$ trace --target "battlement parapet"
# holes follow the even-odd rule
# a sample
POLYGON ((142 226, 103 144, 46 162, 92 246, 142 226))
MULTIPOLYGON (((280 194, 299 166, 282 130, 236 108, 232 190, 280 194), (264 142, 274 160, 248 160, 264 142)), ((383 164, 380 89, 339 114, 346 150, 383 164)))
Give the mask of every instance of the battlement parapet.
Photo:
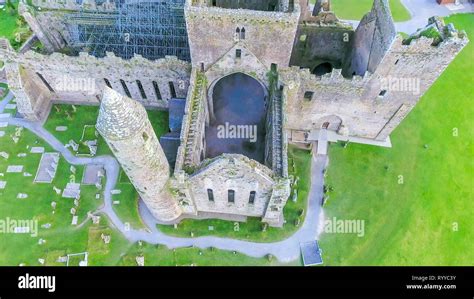
POLYGON ((216 7, 200 6, 192 5, 188 0, 185 6, 185 10, 188 18, 194 18, 221 20, 229 19, 235 22, 239 22, 243 21, 248 22, 254 22, 260 24, 270 23, 293 24, 297 24, 300 16, 300 9, 299 5, 295 4, 295 9, 291 12, 266 11, 262 11, 243 9, 231 9, 216 7))

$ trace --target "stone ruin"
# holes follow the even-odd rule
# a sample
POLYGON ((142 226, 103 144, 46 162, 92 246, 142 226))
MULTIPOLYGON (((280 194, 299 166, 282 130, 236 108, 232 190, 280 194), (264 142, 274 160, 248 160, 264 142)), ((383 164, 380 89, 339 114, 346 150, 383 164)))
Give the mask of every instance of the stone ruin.
MULTIPOLYGON (((310 145, 326 132, 330 142, 340 140, 389 146, 391 133, 413 108, 421 97, 468 42, 466 34, 437 18, 429 19, 427 27, 404 39, 396 33, 388 0, 375 0, 373 7, 363 18, 357 28, 338 19, 332 11, 330 0, 318 0, 312 11, 306 1, 275 0, 235 2, 224 0, 211 1, 197 0, 177 1, 176 10, 185 16, 191 60, 183 61, 175 57, 165 56, 152 61, 138 55, 128 59, 119 58, 119 53, 108 52, 104 57, 96 57, 84 52, 76 56, 57 53, 75 44, 67 19, 72 11, 90 11, 100 19, 105 12, 115 14, 121 4, 110 0, 105 2, 85 1, 80 5, 73 1, 33 1, 34 7, 22 2, 19 10, 45 48, 46 54, 29 51, 20 55, 7 46, 0 50, 0 58, 5 61, 5 69, 9 85, 17 100, 18 112, 31 121, 45 121, 53 102, 90 105, 101 105, 97 127, 152 214, 164 223, 176 223, 185 218, 217 218, 244 222, 247 217, 260 217, 266 225, 283 226, 283 210, 290 195, 291 178, 288 174, 287 155, 288 143, 310 145), (264 162, 258 162, 238 152, 225 153, 216 157, 206 157, 206 138, 214 113, 213 89, 221 79, 237 72, 259 81, 265 92, 265 140, 261 140, 265 150, 264 162), (164 151, 151 125, 144 107, 166 109, 174 107, 167 142, 174 143, 164 151), (75 88, 64 88, 64 82, 77 83, 75 88), (174 98, 185 102, 176 106, 174 98), (70 78, 89 79, 77 82, 70 78)), ((66 188, 65 193, 77 192, 77 188, 66 188)))

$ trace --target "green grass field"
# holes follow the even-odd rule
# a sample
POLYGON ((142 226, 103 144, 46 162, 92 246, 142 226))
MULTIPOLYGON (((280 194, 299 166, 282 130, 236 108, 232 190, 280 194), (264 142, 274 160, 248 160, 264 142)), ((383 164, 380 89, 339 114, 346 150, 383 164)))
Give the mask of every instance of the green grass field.
POLYGON ((0 10, 0 37, 4 37, 10 40, 11 45, 17 50, 23 43, 32 34, 28 26, 22 17, 19 16, 16 9, 17 7, 17 1, 11 1, 14 2, 15 10, 11 9, 7 6, 0 10))
POLYGON ((391 136, 393 147, 389 149, 353 144, 344 149, 338 144, 331 145, 327 184, 334 188, 325 209, 326 217, 331 218, 365 220, 365 236, 360 238, 354 235, 334 234, 323 234, 320 244, 324 251, 325 264, 330 265, 474 265, 474 219, 472 215, 474 208, 474 176, 473 143, 474 133, 473 122, 474 108, 472 100, 474 82, 472 75, 474 68, 474 14, 450 16, 446 21, 454 23, 457 29, 466 29, 471 41, 425 95, 414 109, 391 136), (402 177, 403 184, 398 183, 402 177))
MULTIPOLYGON (((360 20, 366 13, 370 11, 373 4, 373 0, 331 0, 331 10, 334 11, 338 18, 348 20, 360 20)), ((410 15, 406 8, 402 4, 399 0, 391 0, 389 1, 393 19, 397 22, 406 21, 410 19, 410 15)), ((311 3, 315 3, 315 0, 311 0, 311 3)))

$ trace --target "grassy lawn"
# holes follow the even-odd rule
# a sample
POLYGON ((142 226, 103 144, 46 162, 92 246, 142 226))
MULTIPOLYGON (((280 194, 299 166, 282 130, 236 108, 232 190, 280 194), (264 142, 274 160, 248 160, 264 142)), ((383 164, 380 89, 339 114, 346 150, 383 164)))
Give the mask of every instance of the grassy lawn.
POLYGON ((365 236, 360 238, 355 235, 333 234, 324 234, 320 242, 326 265, 474 265, 474 219, 471 214, 474 209, 474 176, 473 143, 474 133, 472 117, 474 110, 471 99, 474 92, 472 74, 474 70, 474 14, 449 16, 445 21, 454 23, 457 29, 466 29, 471 41, 425 95, 420 102, 392 135, 393 148, 387 149, 355 144, 351 144, 345 149, 337 144, 331 145, 327 184, 334 189, 325 208, 326 217, 331 218, 365 220, 365 236))
MULTIPOLYGON (((78 155, 89 152, 87 146, 82 144, 83 134, 85 133, 86 137, 92 137, 99 111, 98 106, 77 106, 61 104, 55 104, 52 108, 47 121, 44 126, 44 127, 60 141, 64 144, 68 144, 70 140, 73 140, 80 145, 79 150, 76 154, 78 155), (61 126, 67 127, 67 131, 56 131, 56 127, 61 126)), ((99 135, 97 138, 98 142, 97 151, 96 155, 112 155, 111 151, 103 138, 99 135)), ((73 152, 70 147, 71 152, 73 152)))
MULTIPOLYGON (((99 111, 99 106, 94 106, 54 105, 44 127, 66 145, 71 139, 80 145, 78 154, 88 152, 88 147, 81 144, 81 139, 88 140, 95 138, 95 131, 94 126, 96 123, 99 111), (56 131, 56 126, 66 126, 67 130, 63 132, 56 131)), ((121 203, 113 206, 114 209, 124 222, 129 222, 132 228, 139 229, 144 227, 138 212, 138 194, 127 178, 126 174, 122 170, 120 181, 115 188, 121 190, 120 194, 113 195, 113 200, 121 203)), ((168 114, 166 111, 148 110, 148 115, 157 136, 160 137, 168 132, 168 114)), ((98 138, 98 144, 97 155, 113 155, 103 138, 99 134, 98 138)))
MULTIPOLYGON (((338 18, 348 20, 360 20, 366 13, 370 11, 373 4, 373 0, 331 0, 332 10, 334 11, 338 18)), ((400 1, 401 0, 389 0, 390 6, 393 17, 396 22, 406 21, 410 19, 410 14, 400 1)), ((310 2, 314 4, 316 0, 310 0, 310 2)))
POLYGON ((282 229, 269 227, 263 230, 263 224, 259 218, 250 218, 244 223, 240 223, 213 219, 205 220, 195 220, 189 219, 181 221, 176 230, 173 226, 159 225, 160 230, 170 235, 188 237, 192 235, 195 237, 212 235, 216 236, 254 241, 259 242, 271 242, 285 239, 294 233, 302 222, 304 218, 310 184, 309 180, 311 160, 310 152, 289 146, 289 173, 295 177, 299 177, 298 188, 298 198, 295 203, 290 199, 284 209, 286 223, 282 229), (213 231, 208 228, 213 226, 213 231))
POLYGON ((17 1, 13 1, 13 5, 15 6, 15 10, 5 6, 3 9, 0 9, 0 37, 4 37, 10 40, 11 45, 16 49, 20 48, 24 41, 26 41, 31 34, 31 32, 28 26, 22 17, 18 15, 17 10, 17 1))

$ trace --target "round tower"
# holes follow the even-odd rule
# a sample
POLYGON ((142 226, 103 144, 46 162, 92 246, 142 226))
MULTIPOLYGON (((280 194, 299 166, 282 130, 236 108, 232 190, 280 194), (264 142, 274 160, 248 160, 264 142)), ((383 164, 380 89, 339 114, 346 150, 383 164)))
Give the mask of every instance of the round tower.
POLYGON ((160 221, 172 221, 179 217, 182 212, 176 199, 172 197, 166 186, 169 179, 170 171, 168 162, 157 137, 148 118, 145 108, 139 103, 105 86, 96 127, 101 135, 102 135, 130 180, 151 212, 160 221))

